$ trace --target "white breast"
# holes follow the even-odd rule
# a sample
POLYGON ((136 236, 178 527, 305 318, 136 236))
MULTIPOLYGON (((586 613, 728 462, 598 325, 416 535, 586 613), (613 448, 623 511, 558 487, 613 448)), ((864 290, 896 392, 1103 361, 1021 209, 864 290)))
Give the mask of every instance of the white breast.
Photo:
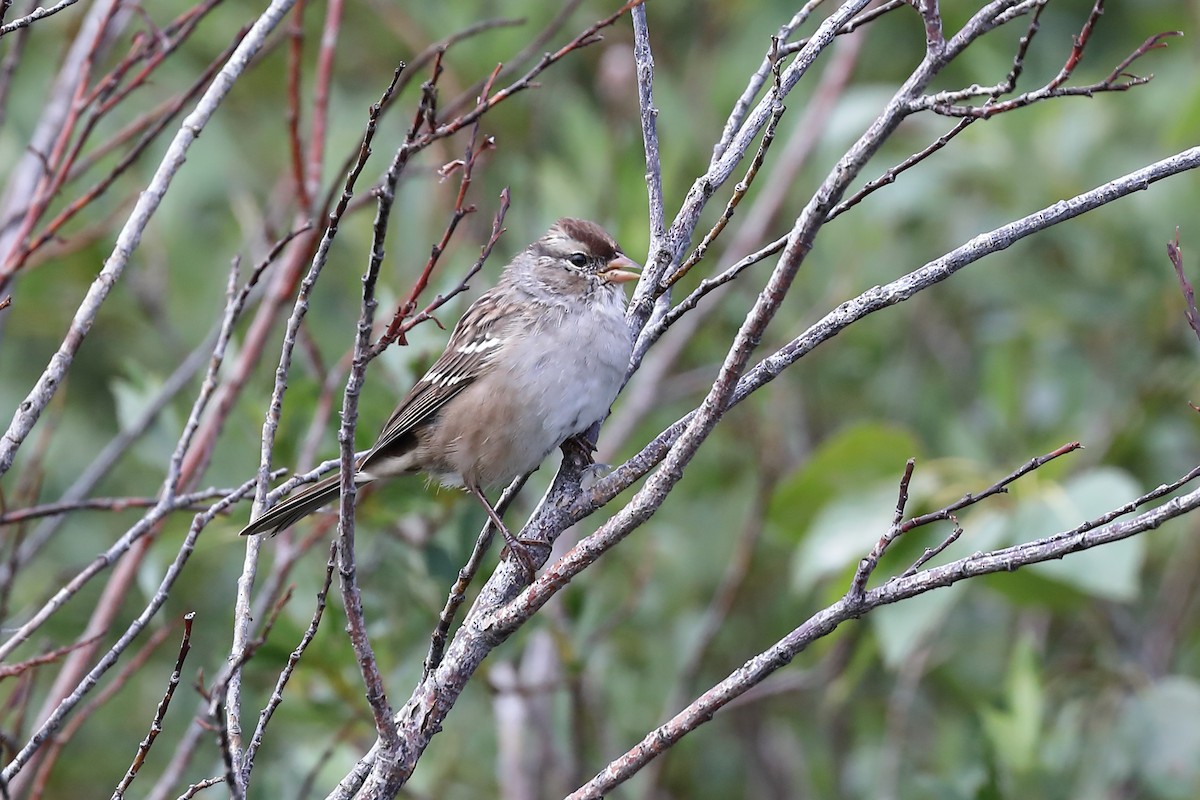
POLYGON ((632 349, 632 342, 625 322, 621 295, 605 288, 598 291, 599 301, 582 314, 557 316, 547 319, 545 327, 518 348, 504 354, 503 362, 511 374, 523 376, 519 395, 530 413, 517 415, 523 420, 510 442, 524 465, 522 472, 536 468, 554 448, 571 435, 582 432, 606 415, 623 382, 632 349))

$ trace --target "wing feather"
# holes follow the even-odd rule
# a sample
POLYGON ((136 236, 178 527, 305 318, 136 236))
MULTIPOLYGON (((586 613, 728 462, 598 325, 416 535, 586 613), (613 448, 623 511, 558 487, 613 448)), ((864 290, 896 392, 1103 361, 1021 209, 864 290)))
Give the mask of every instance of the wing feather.
POLYGON ((445 350, 397 406, 371 450, 362 460, 365 465, 378 452, 387 450, 414 429, 434 418, 443 406, 486 372, 503 342, 503 337, 515 309, 511 306, 497 303, 494 288, 481 296, 465 313, 453 330, 445 350))

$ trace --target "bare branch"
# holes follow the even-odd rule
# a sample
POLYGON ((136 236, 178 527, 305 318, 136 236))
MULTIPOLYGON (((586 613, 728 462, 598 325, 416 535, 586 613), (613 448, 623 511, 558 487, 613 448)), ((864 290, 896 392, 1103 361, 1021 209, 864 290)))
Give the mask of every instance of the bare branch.
POLYGON ((79 0, 61 0, 50 7, 39 7, 27 15, 0 26, 0 37, 19 29, 26 27, 39 20, 51 16, 76 3, 79 0))
POLYGON ((316 597, 317 602, 309 625, 297 646, 288 657, 287 663, 279 675, 271 695, 261 712, 253 734, 242 759, 243 783, 249 784, 249 772, 253 769, 253 761, 258 749, 261 745, 265 730, 276 710, 283 700, 283 693, 300 659, 315 636, 324 613, 328 592, 332 582, 333 571, 336 563, 336 541, 331 543, 324 582, 316 597))
POLYGON ((258 19, 192 112, 184 121, 149 184, 139 195, 134 209, 120 233, 113 251, 76 312, 67 336, 33 389, 19 407, 6 431, 0 439, 0 475, 6 473, 12 464, 18 449, 57 390, 112 287, 118 282, 131 255, 138 245, 143 231, 164 197, 174 176, 182 166, 189 148, 264 42, 268 33, 276 26, 295 0, 274 0, 258 19))
POLYGON ((708 690, 667 722, 649 733, 634 747, 612 762, 589 782, 568 796, 569 800, 580 800, 603 797, 677 742, 685 735, 712 719, 716 712, 790 662, 813 642, 827 635, 847 620, 860 618, 876 608, 981 575, 1007 572, 1120 540, 1158 527, 1164 522, 1200 507, 1200 490, 1195 490, 1125 522, 1115 522, 1080 533, 1064 533, 997 551, 975 554, 948 564, 892 580, 880 587, 858 595, 853 587, 837 602, 818 612, 770 648, 749 659, 745 665, 708 690))
POLYGON ((169 679, 167 688, 157 708, 149 731, 138 747, 136 756, 112 795, 112 800, 119 800, 134 780, 162 728, 163 720, 181 676, 183 665, 191 645, 192 622, 195 616, 195 612, 189 612, 184 615, 184 632, 175 666, 169 679))
POLYGON ((253 490, 254 482, 249 481, 233 493, 214 504, 206 511, 196 516, 183 543, 174 560, 167 570, 154 596, 117 641, 90 671, 84 679, 58 706, 0 773, 0 780, 7 784, 49 739, 83 698, 93 689, 99 680, 116 662, 120 656, 137 637, 166 601, 171 588, 179 576, 193 551, 196 542, 203 529, 214 518, 253 490))
POLYGON ((1189 326, 1200 340, 1200 313, 1197 309, 1194 289, 1184 270, 1182 256, 1182 249, 1179 242, 1179 231, 1177 227, 1174 241, 1167 244, 1167 250, 1168 256, 1174 268, 1184 296, 1185 304, 1185 315, 1189 326))

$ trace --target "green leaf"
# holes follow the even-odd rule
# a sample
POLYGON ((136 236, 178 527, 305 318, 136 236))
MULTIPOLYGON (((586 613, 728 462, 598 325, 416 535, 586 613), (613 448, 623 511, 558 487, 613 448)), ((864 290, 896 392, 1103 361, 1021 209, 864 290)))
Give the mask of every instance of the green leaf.
MULTIPOLYGON (((1022 508, 1014 518, 1017 536, 1024 541, 1057 531, 1070 529, 1141 493, 1139 486, 1126 472, 1113 468, 1099 468, 1070 479, 1058 487, 1051 487, 1034 503, 1022 508), (1035 521, 1033 515, 1041 518, 1035 521)), ((1036 565, 1030 569, 1040 576, 1069 585, 1092 596, 1118 601, 1131 601, 1139 595, 1140 576, 1145 554, 1144 540, 1140 537, 1132 537, 1125 540, 1073 554, 1062 559, 1036 565)))
POLYGON ((1042 679, 1038 671, 1037 655, 1028 637, 1023 637, 1015 646, 1006 682, 1006 709, 986 708, 981 711, 983 728, 999 762, 1018 774, 1029 774, 1037 764, 1045 702, 1042 679))
POLYGON ((915 650, 926 642, 930 632, 941 625, 952 609, 960 602, 967 587, 967 582, 959 582, 948 587, 938 589, 874 610, 868 618, 879 644, 884 664, 893 669, 898 669, 912 654, 915 650))
POLYGON ((1147 796, 1182 800, 1200 795, 1200 684, 1189 678, 1177 676, 1166 678, 1144 689, 1128 700, 1121 723, 1130 751, 1136 754, 1134 760, 1137 773, 1151 793, 1147 796))
MULTIPOLYGON (((866 421, 843 429, 822 443, 804 466, 782 481, 772 497, 767 516, 768 529, 775 535, 792 542, 801 540, 823 506, 841 495, 853 495, 855 505, 866 505, 868 501, 861 494, 864 484, 875 484, 882 480, 890 481, 892 495, 881 507, 888 522, 895 503, 895 489, 907 459, 920 455, 918 442, 911 432, 896 426, 866 421)), ((874 534, 877 538, 884 530, 875 527, 874 534)))
POLYGON ((891 524, 895 502, 895 487, 880 483, 874 488, 862 489, 838 499, 821 510, 795 553, 793 565, 793 585, 801 591, 811 588, 816 582, 853 564, 866 555, 891 524))

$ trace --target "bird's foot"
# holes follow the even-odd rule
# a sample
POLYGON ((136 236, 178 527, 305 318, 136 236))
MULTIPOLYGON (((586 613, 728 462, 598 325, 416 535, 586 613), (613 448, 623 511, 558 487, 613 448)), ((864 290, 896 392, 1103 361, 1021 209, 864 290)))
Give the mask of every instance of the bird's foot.
POLYGON ((560 447, 565 457, 576 457, 586 465, 591 465, 595 463, 594 454, 598 448, 583 432, 572 436, 563 441, 560 447))
POLYGON ((600 463, 596 462, 584 468, 582 472, 580 484, 581 490, 586 492, 590 490, 597 482, 611 473, 613 469, 612 465, 600 463))
MULTIPOLYGON (((536 560, 532 547, 547 547, 546 543, 535 539, 519 539, 505 528, 501 530, 507 546, 506 551, 511 554, 522 569, 525 584, 531 584, 536 576, 536 560)), ((502 560, 506 554, 502 552, 501 556, 502 560)))

